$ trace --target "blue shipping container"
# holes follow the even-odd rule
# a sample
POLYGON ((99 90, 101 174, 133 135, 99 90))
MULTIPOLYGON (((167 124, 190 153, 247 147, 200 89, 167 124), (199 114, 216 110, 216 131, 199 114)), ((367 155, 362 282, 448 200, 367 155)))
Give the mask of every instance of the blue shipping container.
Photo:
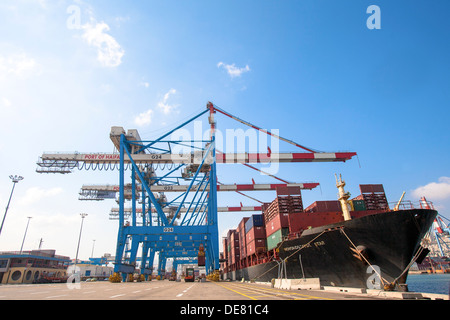
POLYGON ((247 233, 255 226, 259 227, 260 226, 264 226, 263 219, 263 215, 261 214, 257 215, 252 215, 245 224, 245 232, 247 233))

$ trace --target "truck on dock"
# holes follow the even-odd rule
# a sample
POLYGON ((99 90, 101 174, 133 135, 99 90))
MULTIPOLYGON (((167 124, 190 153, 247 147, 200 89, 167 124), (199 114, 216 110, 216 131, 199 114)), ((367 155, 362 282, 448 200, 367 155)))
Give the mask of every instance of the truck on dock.
POLYGON ((195 279, 194 268, 186 268, 185 281, 186 282, 194 282, 195 279))

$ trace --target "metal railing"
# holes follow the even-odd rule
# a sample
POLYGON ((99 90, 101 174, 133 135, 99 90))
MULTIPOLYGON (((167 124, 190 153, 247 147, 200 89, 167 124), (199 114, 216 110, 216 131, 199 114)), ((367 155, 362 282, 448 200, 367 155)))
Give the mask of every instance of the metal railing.
MULTIPOLYGON (((435 208, 433 202, 426 200, 412 201, 408 200, 404 200, 400 203, 399 208, 399 210, 423 209, 430 209, 435 210, 435 208)), ((394 208, 397 204, 398 202, 389 202, 389 207, 394 208)))

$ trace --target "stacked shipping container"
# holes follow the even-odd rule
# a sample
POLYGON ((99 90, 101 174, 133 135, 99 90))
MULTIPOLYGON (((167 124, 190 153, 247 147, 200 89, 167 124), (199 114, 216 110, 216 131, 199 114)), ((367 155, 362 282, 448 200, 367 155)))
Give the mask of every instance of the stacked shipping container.
MULTIPOLYGON (((253 215, 249 218, 243 218, 239 224, 237 230, 229 230, 227 237, 223 239, 224 253, 224 258, 228 261, 229 271, 249 266, 262 253, 267 252, 268 255, 281 242, 289 236, 298 236, 306 229, 339 222, 343 220, 340 202, 336 200, 330 201, 317 201, 303 210, 300 189, 289 189, 277 190, 277 197, 274 201, 262 205, 263 214, 253 215)), ((361 195, 349 201, 352 218, 356 218, 385 211, 388 207, 383 185, 360 185, 361 195)))
POLYGON ((223 244, 223 251, 224 257, 222 258, 227 259, 228 257, 228 240, 227 238, 223 238, 222 240, 223 244))
MULTIPOLYGON (((337 201, 317 201, 308 206, 304 211, 309 213, 320 212, 342 212, 340 202, 336 200, 337 201)), ((350 211, 362 211, 366 210, 365 201, 360 199, 362 196, 357 197, 348 201, 350 211)))
POLYGON ((223 237, 222 240, 223 249, 223 253, 221 259, 222 257, 222 261, 221 263, 223 270, 228 270, 229 263, 228 258, 229 254, 228 253, 228 241, 227 237, 223 237))
POLYGON ((290 233, 289 230, 289 215, 296 213, 301 213, 303 210, 303 206, 301 196, 282 196, 278 195, 277 197, 269 206, 265 207, 264 214, 266 230, 266 235, 267 249, 270 250, 275 248, 279 242, 290 233))
POLYGON ((227 235, 228 251, 228 259, 229 265, 233 265, 234 264, 238 261, 240 260, 239 239, 237 231, 234 229, 229 231, 227 235))
POLYGON ((389 208, 383 185, 379 184, 371 184, 367 185, 360 185, 361 196, 358 196, 359 200, 364 200, 365 206, 367 210, 388 210, 389 208))
POLYGON ((266 250, 266 234, 264 224, 263 215, 261 214, 259 215, 253 215, 249 218, 245 224, 246 237, 246 256, 252 255, 256 253, 265 252, 266 250))
MULTIPOLYGON (((248 217, 244 217, 241 221, 238 226, 239 239, 239 243, 241 262, 246 256, 247 258, 247 244, 246 237, 245 226, 246 222, 250 219, 248 217)), ((243 266, 245 266, 245 263, 243 263, 243 266)))

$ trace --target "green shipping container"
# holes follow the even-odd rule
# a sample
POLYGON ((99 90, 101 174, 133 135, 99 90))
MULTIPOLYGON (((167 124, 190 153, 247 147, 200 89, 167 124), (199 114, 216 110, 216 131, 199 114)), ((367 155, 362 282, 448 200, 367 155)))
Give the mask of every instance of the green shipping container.
POLYGON ((283 228, 281 229, 280 229, 268 237, 267 238, 267 249, 270 250, 276 248, 279 242, 283 241, 283 237, 286 237, 289 233, 289 228, 283 228))
POLYGON ((366 209, 366 208, 364 200, 353 200, 353 203, 354 211, 365 211, 366 209))

